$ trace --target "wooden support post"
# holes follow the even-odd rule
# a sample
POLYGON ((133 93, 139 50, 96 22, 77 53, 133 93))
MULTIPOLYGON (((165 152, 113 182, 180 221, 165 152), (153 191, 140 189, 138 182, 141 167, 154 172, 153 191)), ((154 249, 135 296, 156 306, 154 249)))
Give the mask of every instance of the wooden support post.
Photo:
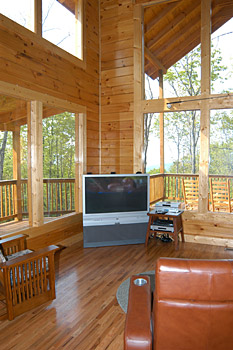
POLYGON ((82 60, 83 58, 83 31, 84 33, 83 26, 83 17, 84 10, 83 5, 84 7, 83 0, 75 0, 75 53, 78 58, 82 60))
MULTIPOLYGON (((199 199, 198 212, 204 213, 208 211, 208 202, 209 198, 208 193, 209 158, 209 150, 210 128, 210 115, 209 100, 202 100, 201 103, 200 131, 200 155, 199 178, 199 199)), ((210 70, 211 60, 210 44, 211 34, 211 0, 201 0, 201 68, 202 66, 201 75, 201 97, 204 98, 209 95, 210 91, 210 70)))
MULTIPOLYGON (((162 112, 160 113, 159 114, 160 132, 160 173, 164 174, 164 113, 162 112)), ((163 84, 163 71, 161 70, 159 70, 159 99, 163 99, 164 95, 163 84)))
POLYGON ((139 5, 134 6, 134 137, 133 146, 134 144, 133 172, 141 171, 143 172, 143 143, 143 114, 141 110, 141 103, 144 96, 144 65, 143 60, 144 56, 143 51, 144 45, 142 45, 143 35, 143 8, 139 5))
POLYGON ((38 226, 42 225, 44 221, 43 212, 43 154, 42 131, 42 117, 43 111, 42 106, 42 102, 38 101, 32 101, 30 104, 30 109, 28 112, 28 187, 29 209, 29 224, 32 226, 38 226))
POLYGON ((82 175, 86 173, 86 118, 85 114, 81 113, 80 114, 76 114, 75 121, 75 211, 78 212, 82 212, 82 175))
POLYGON ((14 211, 17 215, 16 220, 22 220, 22 215, 21 194, 21 167, 20 146, 20 128, 18 125, 13 132, 13 178, 16 179, 16 187, 14 187, 14 195, 13 193, 14 200, 14 204, 13 202, 14 207, 14 211))
POLYGON ((34 2, 35 6, 34 11, 34 32, 39 35, 42 36, 42 0, 35 0, 34 2))

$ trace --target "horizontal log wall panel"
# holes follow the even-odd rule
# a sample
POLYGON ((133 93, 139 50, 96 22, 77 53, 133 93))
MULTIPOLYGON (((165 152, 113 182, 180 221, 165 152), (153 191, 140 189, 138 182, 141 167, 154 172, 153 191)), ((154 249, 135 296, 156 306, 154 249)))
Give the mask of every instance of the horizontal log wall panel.
POLYGON ((232 214, 214 213, 200 214, 196 212, 187 211, 182 214, 183 219, 184 233, 193 236, 201 236, 217 238, 226 239, 233 239, 233 233, 232 229, 233 223, 233 219, 232 214))
POLYGON ((112 105, 108 105, 102 106, 102 113, 106 114, 107 113, 125 112, 132 112, 133 110, 133 103, 128 103, 126 102, 124 103, 112 105))
POLYGON ((121 130, 117 131, 108 131, 110 132, 104 131, 102 132, 102 136, 103 140, 118 140, 120 138, 121 140, 128 139, 133 139, 133 132, 132 130, 126 131, 128 130, 121 130))
POLYGON ((118 68, 110 69, 103 71, 102 71, 101 75, 101 79, 104 80, 108 80, 112 78, 121 77, 129 76, 133 74, 133 66, 129 66, 131 67, 122 67, 118 68))
POLYGON ((87 150, 87 155, 88 159, 92 157, 98 157, 99 153, 99 152, 98 148, 92 148, 89 146, 87 150))
POLYGON ((102 148, 101 153, 103 157, 107 157, 112 158, 110 157, 115 157, 119 156, 119 154, 123 157, 128 157, 131 153, 131 158, 133 155, 132 147, 123 147, 121 148, 102 148))
MULTIPOLYGON (((123 40, 119 42, 109 43, 101 43, 101 49, 102 55, 106 53, 113 52, 117 52, 119 50, 128 49, 133 47, 133 38, 131 38, 127 40, 123 40)), ((102 56, 101 59, 103 58, 104 60, 104 56, 102 56)))
POLYGON ((113 59, 113 61, 107 60, 103 62, 102 60, 102 69, 109 69, 113 67, 115 68, 119 68, 129 66, 133 66, 133 58, 131 57, 123 57, 125 58, 113 59))
POLYGON ((118 149, 128 147, 131 149, 132 149, 133 144, 133 140, 131 139, 128 139, 124 140, 102 140, 102 147, 103 149, 110 148, 118 149))
POLYGON ((128 130, 133 129, 133 125, 132 121, 113 121, 115 122, 102 123, 102 131, 110 131, 119 130, 117 131, 124 130, 128 130))
POLYGON ((119 86, 112 86, 106 87, 108 86, 102 87, 101 91, 102 95, 103 96, 117 96, 117 95, 125 93, 126 94, 133 93, 133 84, 125 84, 127 85, 119 86))
POLYGON ((85 60, 86 61, 82 62, 45 40, 41 38, 36 34, 26 29, 2 15, 0 15, 0 76, 2 81, 27 88, 36 92, 48 94, 50 96, 76 103, 87 107, 87 147, 96 148, 98 152, 95 152, 96 159, 87 160, 87 172, 94 168, 98 170, 99 158, 99 78, 100 74, 99 69, 99 3, 95 0, 89 0, 85 5, 85 15, 86 19, 85 28, 85 40, 84 44, 85 60), (89 132, 88 125, 89 120, 98 122, 95 133, 89 132), (94 136, 93 144, 91 141, 94 136))
POLYGON ((102 117, 102 121, 103 123, 106 122, 126 120, 132 121, 133 117, 133 113, 131 112, 122 112, 118 113, 111 113, 111 115, 107 114, 103 114, 102 117))
POLYGON ((133 84, 133 75, 126 75, 124 76, 114 77, 101 80, 102 82, 102 86, 105 87, 110 87, 119 86, 123 87, 125 83, 126 85, 130 84, 133 84))
POLYGON ((109 96, 102 96, 101 100, 102 106, 107 105, 113 105, 125 102, 128 103, 132 103, 134 101, 133 94, 126 93, 124 94, 115 95, 109 96))
POLYGON ((111 19, 116 19, 116 17, 121 21, 129 19, 128 15, 130 11, 131 13, 133 6, 132 2, 131 0, 113 1, 112 7, 108 7, 108 2, 107 0, 101 2, 101 23, 105 24, 105 21, 109 21, 111 19))
POLYGON ((118 50, 105 52, 104 54, 104 58, 102 57, 101 61, 102 69, 105 69, 105 64, 109 64, 110 66, 110 68, 107 67, 106 69, 109 69, 114 68, 115 62, 115 60, 131 59, 133 63, 133 48, 124 48, 126 49, 121 48, 118 50))
POLYGON ((120 164, 124 166, 127 166, 132 165, 133 161, 129 161, 128 158, 129 157, 118 157, 120 158, 116 157, 112 157, 107 158, 104 158, 103 163, 103 165, 120 165, 120 164))

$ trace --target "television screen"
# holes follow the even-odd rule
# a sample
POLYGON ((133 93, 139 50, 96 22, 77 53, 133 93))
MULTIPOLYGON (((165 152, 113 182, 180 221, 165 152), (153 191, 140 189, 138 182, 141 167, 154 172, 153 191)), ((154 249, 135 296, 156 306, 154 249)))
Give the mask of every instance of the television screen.
POLYGON ((85 214, 115 213, 148 211, 149 207, 149 175, 145 174, 125 175, 117 175, 84 175, 83 183, 84 187, 83 189, 84 201, 83 212, 85 214))

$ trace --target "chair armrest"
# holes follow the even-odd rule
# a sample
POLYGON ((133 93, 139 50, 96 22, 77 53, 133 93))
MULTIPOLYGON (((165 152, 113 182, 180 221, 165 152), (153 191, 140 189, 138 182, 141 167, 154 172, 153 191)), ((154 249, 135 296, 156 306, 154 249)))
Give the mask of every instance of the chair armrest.
POLYGON ((150 278, 147 276, 132 276, 130 283, 128 306, 125 325, 124 340, 124 350, 151 350, 152 348, 151 316, 151 302, 152 298, 151 295, 150 278), (139 286, 133 282, 138 279, 144 278, 147 282, 146 284, 139 286))
POLYGON ((20 251, 26 249, 26 237, 28 237, 28 235, 22 234, 18 234, 20 235, 13 236, 0 240, 0 246, 2 247, 4 255, 9 255, 16 252, 16 251, 20 251))
POLYGON ((17 265, 18 265, 23 262, 25 263, 26 261, 35 260, 40 258, 44 256, 54 255, 56 251, 60 249, 58 246, 52 245, 47 247, 46 247, 34 252, 29 253, 24 255, 1 264, 2 265, 0 265, 2 269, 5 269, 12 266, 17 265))

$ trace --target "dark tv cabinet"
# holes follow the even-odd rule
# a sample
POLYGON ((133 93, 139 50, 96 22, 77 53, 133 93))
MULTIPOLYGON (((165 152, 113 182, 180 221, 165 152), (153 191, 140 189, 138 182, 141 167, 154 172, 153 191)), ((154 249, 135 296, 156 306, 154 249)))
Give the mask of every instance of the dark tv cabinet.
POLYGON ((107 225, 85 226, 83 228, 83 242, 84 248, 92 247, 111 246, 119 245, 138 244, 144 244, 146 239, 147 227, 147 222, 138 223, 120 224, 117 223, 112 225, 107 225))

